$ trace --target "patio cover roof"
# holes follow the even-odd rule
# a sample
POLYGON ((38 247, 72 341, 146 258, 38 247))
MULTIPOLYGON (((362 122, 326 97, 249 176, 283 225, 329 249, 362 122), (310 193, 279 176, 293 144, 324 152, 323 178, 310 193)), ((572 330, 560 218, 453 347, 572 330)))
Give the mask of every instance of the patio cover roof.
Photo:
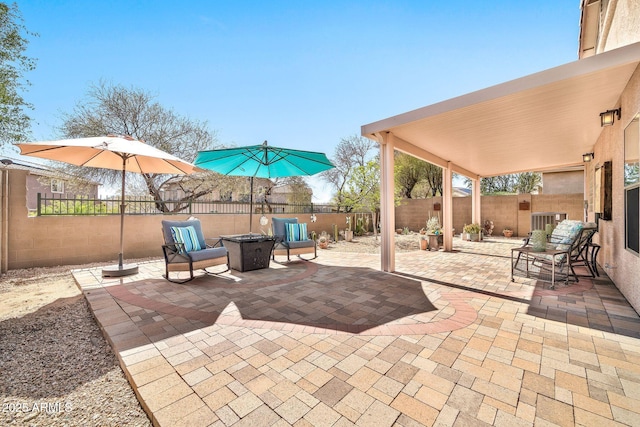
MULTIPOLYGON (((563 65, 362 126, 361 134, 377 141, 376 134, 392 132, 395 148, 444 167, 451 161, 453 171, 472 177, 492 176, 529 171, 555 170, 582 165, 582 153, 591 152, 601 131, 599 113, 615 107, 623 90, 640 62, 640 42, 563 65)), ((623 120, 629 112, 622 111, 623 120)))

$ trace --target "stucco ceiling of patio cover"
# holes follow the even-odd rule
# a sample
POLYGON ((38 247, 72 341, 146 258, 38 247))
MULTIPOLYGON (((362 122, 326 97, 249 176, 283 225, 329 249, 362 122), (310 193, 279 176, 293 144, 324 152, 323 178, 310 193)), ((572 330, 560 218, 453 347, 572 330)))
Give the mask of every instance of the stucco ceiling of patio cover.
MULTIPOLYGON (((362 126, 362 135, 377 140, 376 136, 390 131, 393 135, 396 149, 412 154, 442 166, 452 163, 454 171, 473 176, 493 176, 519 172, 553 170, 582 165, 582 153, 591 152, 601 131, 599 113, 617 106, 620 96, 640 61, 640 43, 631 45, 550 69, 362 126)), ((623 120, 628 117, 631 112, 622 111, 623 120)))

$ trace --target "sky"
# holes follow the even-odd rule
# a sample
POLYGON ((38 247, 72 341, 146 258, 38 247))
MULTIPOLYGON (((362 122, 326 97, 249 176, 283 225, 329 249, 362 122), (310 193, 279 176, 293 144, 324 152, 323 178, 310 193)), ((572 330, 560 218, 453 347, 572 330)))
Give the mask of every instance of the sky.
MULTIPOLYGON (((32 84, 23 97, 34 105, 32 135, 34 141, 60 138, 61 118, 85 98, 90 87, 102 81, 148 91, 162 105, 180 115, 206 123, 224 146, 257 145, 266 140, 274 146, 324 152, 331 158, 340 139, 360 134, 360 126, 569 62, 577 60, 580 11, 580 0, 495 1, 331 1, 221 1, 213 0, 155 1, 26 0, 17 2, 27 28, 40 36, 30 39, 27 55, 37 59, 37 68, 26 76, 32 84)), ((316 203, 330 200, 331 188, 317 177, 310 180, 316 203)), ((3 153, 17 157, 17 151, 13 148, 3 153)))

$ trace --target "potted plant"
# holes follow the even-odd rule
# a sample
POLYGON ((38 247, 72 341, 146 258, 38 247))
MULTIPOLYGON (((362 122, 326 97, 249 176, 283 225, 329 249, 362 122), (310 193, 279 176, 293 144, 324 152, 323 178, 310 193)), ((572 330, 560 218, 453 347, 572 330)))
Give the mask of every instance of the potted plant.
POLYGON ((474 224, 465 224, 463 228, 463 240, 474 241, 480 241, 482 227, 478 224, 472 223, 474 224))
POLYGON ((417 237, 419 237, 419 242, 420 250, 427 250, 428 244, 428 239, 429 239, 428 235, 424 234, 421 234, 417 237))
POLYGON ((494 226, 494 225, 493 221, 489 220, 485 220, 484 225, 484 232, 486 236, 491 236, 493 232, 494 226))
POLYGON ((503 230, 503 235, 506 237, 512 237, 513 235, 513 230, 509 227, 505 227, 503 230))
POLYGON ((344 233, 345 239, 345 241, 350 242, 352 241, 353 237, 353 232, 351 228, 351 216, 347 216, 346 219, 347 228, 346 228, 344 233))
POLYGON ((323 234, 318 239, 318 246, 322 249, 327 249, 328 245, 328 238, 327 236, 323 234))
POLYGON ((430 251, 432 249, 439 250, 439 245, 443 245, 443 240, 442 227, 439 220, 439 217, 430 217, 426 222, 426 230, 427 228, 426 234, 432 236, 438 236, 435 240, 432 237, 430 240, 429 247, 430 251))
POLYGON ((426 230, 427 234, 433 234, 438 235, 442 234, 442 227, 439 221, 439 218, 435 217, 430 217, 426 222, 426 230))

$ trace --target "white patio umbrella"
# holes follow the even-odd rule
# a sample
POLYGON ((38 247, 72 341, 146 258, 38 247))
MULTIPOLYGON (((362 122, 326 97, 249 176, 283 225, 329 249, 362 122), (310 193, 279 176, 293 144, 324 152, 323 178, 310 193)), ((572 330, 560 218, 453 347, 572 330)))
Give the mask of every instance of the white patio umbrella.
POLYGON ((180 174, 189 174, 198 170, 195 166, 161 150, 128 136, 107 135, 102 137, 94 137, 48 141, 29 142, 16 144, 21 150, 21 154, 46 159, 60 161, 80 166, 85 166, 118 170, 122 170, 122 195, 120 211, 120 249, 118 265, 105 267, 102 272, 103 277, 116 277, 138 273, 138 266, 134 264, 123 264, 123 250, 125 195, 125 172, 180 174))

